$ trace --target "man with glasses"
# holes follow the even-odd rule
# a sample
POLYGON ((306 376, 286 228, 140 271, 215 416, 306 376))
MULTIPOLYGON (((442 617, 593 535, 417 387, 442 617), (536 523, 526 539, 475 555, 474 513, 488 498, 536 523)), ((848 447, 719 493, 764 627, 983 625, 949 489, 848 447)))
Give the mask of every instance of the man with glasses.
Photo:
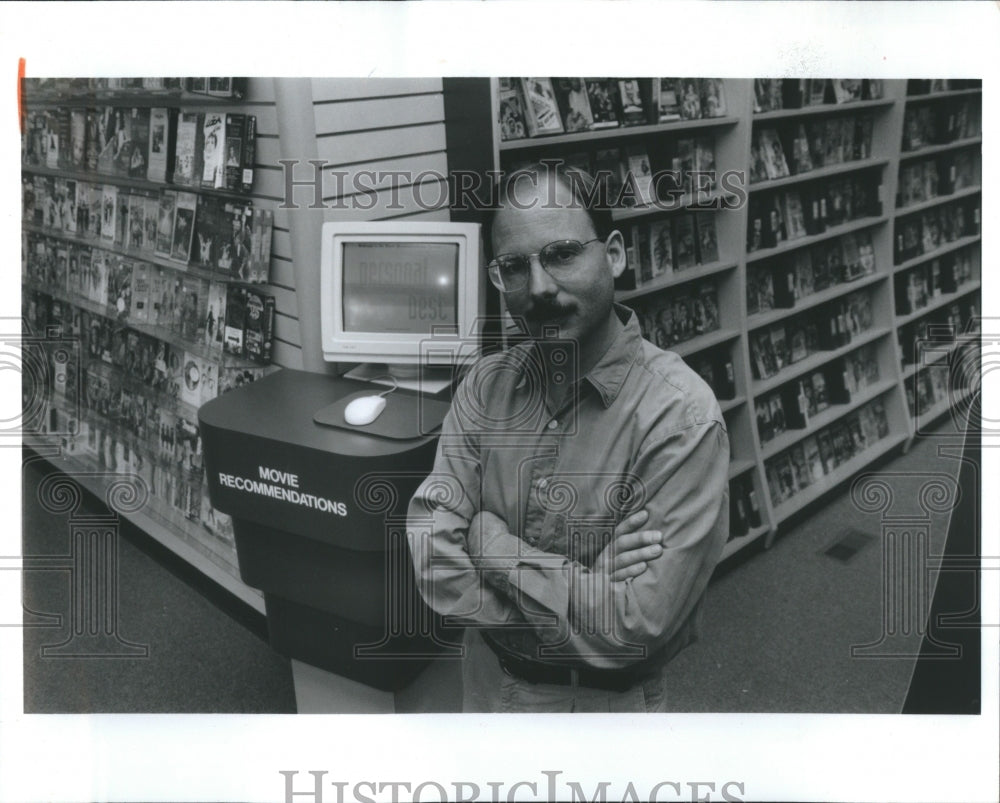
POLYGON ((575 169, 548 163, 522 169, 504 178, 484 229, 491 280, 530 340, 480 361, 462 380, 442 429, 435 467, 410 501, 408 531, 418 584, 426 601, 449 621, 466 625, 462 702, 466 711, 655 711, 669 708, 663 667, 696 637, 705 588, 728 536, 728 437, 719 407, 709 387, 677 356, 642 339, 635 313, 614 303, 614 280, 626 267, 625 244, 593 178, 575 169))

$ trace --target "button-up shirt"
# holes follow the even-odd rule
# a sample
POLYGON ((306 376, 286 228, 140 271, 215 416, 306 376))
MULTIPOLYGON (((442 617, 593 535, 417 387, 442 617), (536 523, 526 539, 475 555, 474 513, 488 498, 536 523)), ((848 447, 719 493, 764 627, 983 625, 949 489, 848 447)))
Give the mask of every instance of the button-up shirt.
POLYGON ((559 361, 577 358, 571 345, 549 344, 548 372, 542 365, 539 345, 530 342, 484 358, 464 377, 443 424, 434 469, 415 493, 408 511, 408 536, 420 591, 430 606, 453 622, 485 629, 503 648, 534 660, 607 668, 623 667, 645 659, 667 660, 696 637, 699 605, 728 535, 728 437, 720 408, 709 386, 675 354, 658 348, 642 338, 635 313, 616 304, 615 311, 623 325, 606 352, 576 385, 569 385, 574 371, 558 372, 559 361), (640 576, 620 582, 590 568, 623 518, 641 509, 650 514, 642 529, 661 531, 663 551, 640 576), (482 510, 502 518, 507 531, 467 540, 470 521, 482 510))

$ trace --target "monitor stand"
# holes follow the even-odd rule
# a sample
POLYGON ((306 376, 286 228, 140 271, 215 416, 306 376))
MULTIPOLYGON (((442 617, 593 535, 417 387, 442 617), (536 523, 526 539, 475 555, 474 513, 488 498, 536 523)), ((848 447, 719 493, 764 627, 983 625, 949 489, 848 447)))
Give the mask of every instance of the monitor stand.
POLYGON ((347 378, 389 387, 397 387, 435 396, 450 387, 454 375, 452 366, 427 366, 394 364, 364 363, 342 375, 347 378))

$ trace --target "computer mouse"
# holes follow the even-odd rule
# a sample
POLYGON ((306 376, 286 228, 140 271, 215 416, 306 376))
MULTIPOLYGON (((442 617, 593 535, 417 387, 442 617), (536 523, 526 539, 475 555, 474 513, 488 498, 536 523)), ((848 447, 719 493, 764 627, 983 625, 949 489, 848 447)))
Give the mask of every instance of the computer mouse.
POLYGON ((386 406, 386 399, 380 395, 358 397, 348 403, 344 411, 344 419, 346 423, 356 426, 368 425, 377 419, 386 406))

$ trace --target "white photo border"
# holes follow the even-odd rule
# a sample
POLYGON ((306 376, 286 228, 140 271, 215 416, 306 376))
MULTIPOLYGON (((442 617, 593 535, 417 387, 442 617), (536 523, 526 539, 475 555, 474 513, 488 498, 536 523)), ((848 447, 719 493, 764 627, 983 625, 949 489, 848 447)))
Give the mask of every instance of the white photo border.
MULTIPOLYGON (((392 800, 392 785, 379 793, 363 783, 440 782, 454 801, 456 782, 477 783, 488 800, 487 781, 503 782, 501 800, 518 780, 537 785, 516 790, 516 800, 545 799, 548 778, 576 781, 589 796, 601 781, 611 782, 606 799, 621 800, 630 781, 639 800, 661 781, 680 784, 680 795, 662 786, 661 800, 724 799, 724 784, 732 800, 997 800, 998 773, 998 629, 987 630, 983 641, 982 716, 753 715, 531 716, 24 715, 20 629, 0 627, 0 800, 286 800, 283 771, 296 771, 295 792, 308 791, 309 771, 326 771, 323 800, 338 800, 336 781, 344 782, 342 799, 392 800)), ((23 56, 28 77, 67 75, 461 76, 597 74, 752 76, 983 77, 983 130, 1000 131, 996 86, 1000 14, 995 3, 625 2, 195 3, 5 3, 0 10, 0 70, 6 114, 0 127, 3 227, 2 317, 19 317, 20 163, 14 112, 17 60, 23 56)), ((18 555, 20 450, 0 447, 8 521, 1 537, 0 555, 18 555)), ((983 494, 983 555, 1000 555, 996 494, 983 494)), ((983 612, 987 619, 998 611, 998 572, 983 572, 983 612)), ((996 277, 983 271, 983 314, 997 314, 996 277)), ((0 600, 4 622, 20 617, 20 601, 5 584, 0 600)), ((995 449, 983 450, 984 488, 999 476, 995 449)), ((998 177, 995 151, 983 150, 984 188, 998 177)), ((983 220, 998 220, 993 196, 983 190, 983 220)), ((987 378, 983 410, 993 410, 995 380, 987 378)), ((997 252, 991 233, 983 238, 983 265, 997 252)), ((434 786, 424 788, 422 800, 436 800, 434 786)))

